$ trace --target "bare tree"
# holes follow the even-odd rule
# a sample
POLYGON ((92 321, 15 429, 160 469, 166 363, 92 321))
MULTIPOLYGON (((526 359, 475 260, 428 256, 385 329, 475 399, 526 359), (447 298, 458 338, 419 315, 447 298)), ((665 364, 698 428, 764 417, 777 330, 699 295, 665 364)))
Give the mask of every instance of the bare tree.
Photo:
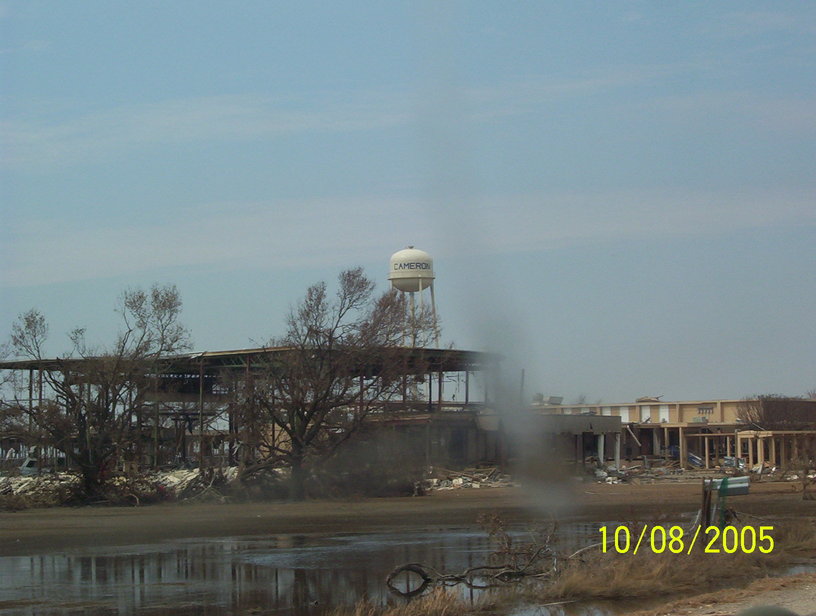
POLYGON ((803 397, 791 396, 776 394, 765 394, 744 399, 738 406, 737 414, 740 419, 763 430, 792 430, 813 429, 816 425, 816 406, 813 401, 803 397))
POLYGON ((110 347, 91 347, 85 342, 85 329, 77 329, 69 334, 73 349, 66 357, 46 359, 43 348, 48 335, 48 325, 42 314, 33 309, 22 315, 12 326, 11 345, 17 355, 34 361, 47 389, 47 396, 35 407, 18 395, 5 411, 27 418, 33 437, 62 452, 70 462, 80 470, 86 495, 93 498, 101 493, 107 474, 119 455, 133 448, 135 440, 142 436, 136 432, 135 420, 146 405, 146 396, 154 384, 164 356, 189 348, 189 332, 178 321, 183 304, 175 285, 163 286, 154 285, 148 293, 140 289, 128 290, 122 294, 117 307, 124 327, 110 347))
MULTIPOLYGON (((28 441, 30 431, 26 429, 24 417, 16 405, 6 405, 1 402, 4 393, 15 390, 18 385, 13 371, 0 372, 0 445, 13 443, 28 441)), ((10 341, 0 344, 0 360, 5 361, 12 353, 10 341)))
POLYGON ((269 342, 277 350, 272 359, 253 373, 243 393, 241 425, 251 427, 243 440, 259 452, 259 458, 245 468, 245 474, 283 462, 291 469, 290 496, 293 500, 304 499, 307 468, 310 462, 328 457, 356 431, 369 414, 400 391, 406 369, 405 328, 409 326, 409 339, 425 344, 435 332, 427 314, 407 318, 404 295, 391 291, 375 297, 373 282, 365 276, 361 267, 341 272, 336 297, 328 297, 325 283, 318 283, 309 288, 304 298, 289 312, 285 336, 269 342))

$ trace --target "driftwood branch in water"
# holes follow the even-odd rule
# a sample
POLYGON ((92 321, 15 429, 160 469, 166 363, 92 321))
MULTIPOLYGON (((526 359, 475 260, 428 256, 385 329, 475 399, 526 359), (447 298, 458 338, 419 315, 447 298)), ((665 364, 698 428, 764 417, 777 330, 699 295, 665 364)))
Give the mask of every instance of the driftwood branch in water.
MULTIPOLYGON (((399 566, 390 572, 386 579, 387 587, 393 592, 406 597, 411 597, 421 594, 431 585, 441 584, 446 585, 464 584, 472 589, 487 589, 518 581, 527 578, 544 578, 551 577, 556 571, 557 557, 553 553, 548 553, 553 559, 553 566, 546 570, 530 567, 536 560, 532 559, 525 567, 517 568, 505 564, 497 565, 486 565, 471 567, 457 574, 441 573, 429 566, 421 563, 409 563, 399 566), (414 588, 401 589, 395 585, 395 581, 400 574, 416 574, 422 582, 414 588)), ((537 556, 543 556, 543 548, 537 552, 537 556)))
POLYGON ((404 597, 412 597, 421 594, 431 585, 448 585, 463 584, 474 589, 486 589, 533 578, 542 579, 553 578, 558 574, 561 560, 567 560, 556 552, 553 546, 556 540, 557 522, 553 517, 548 526, 532 533, 530 540, 519 545, 507 530, 504 520, 494 513, 480 516, 479 521, 497 548, 488 558, 488 564, 468 568, 459 573, 442 573, 423 563, 408 563, 397 567, 387 575, 386 584, 391 591, 404 597), (399 576, 405 574, 405 585, 401 589, 396 583, 399 576))

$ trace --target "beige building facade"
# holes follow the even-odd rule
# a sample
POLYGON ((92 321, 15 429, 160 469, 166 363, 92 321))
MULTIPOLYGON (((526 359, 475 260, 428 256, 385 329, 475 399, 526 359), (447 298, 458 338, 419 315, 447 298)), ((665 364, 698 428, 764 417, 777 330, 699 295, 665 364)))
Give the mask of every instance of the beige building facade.
MULTIPOLYGON (((752 419, 756 408, 763 403, 758 399, 738 399, 679 401, 665 401, 655 398, 643 398, 631 403, 609 404, 556 404, 552 401, 535 403, 533 409, 543 414, 621 417, 623 428, 622 456, 627 459, 648 456, 678 459, 682 468, 693 466, 712 468, 722 463, 726 457, 742 459, 749 468, 764 464, 783 467, 796 467, 809 461, 816 462, 816 400, 795 399, 800 425, 795 429, 767 429, 752 419)), ((768 417, 775 418, 773 408, 768 417)))
POLYGON ((721 424, 734 425, 739 423, 739 411, 750 401, 742 400, 713 400, 665 402, 653 398, 652 400, 617 404, 574 404, 570 405, 539 403, 533 407, 546 414, 617 416, 625 423, 648 424, 721 424))

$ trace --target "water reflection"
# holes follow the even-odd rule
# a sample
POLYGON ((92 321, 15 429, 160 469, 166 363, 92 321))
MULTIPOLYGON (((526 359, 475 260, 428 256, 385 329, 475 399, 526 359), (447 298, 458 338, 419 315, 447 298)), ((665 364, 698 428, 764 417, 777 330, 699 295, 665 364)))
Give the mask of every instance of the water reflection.
MULTIPOLYGON (((59 554, 0 558, 0 615, 141 613, 208 614, 234 613, 309 616, 321 614, 334 606, 351 605, 363 597, 379 603, 398 601, 385 589, 385 577, 395 566, 409 562, 422 562, 439 571, 456 572, 485 562, 491 548, 488 538, 479 530, 440 531, 423 531, 322 537, 285 535, 268 537, 179 541, 172 543, 122 548, 98 548, 59 554)), ((565 535, 571 548, 597 540, 597 525, 575 525, 565 535)), ((475 598, 472 590, 463 589, 467 596, 475 598)))

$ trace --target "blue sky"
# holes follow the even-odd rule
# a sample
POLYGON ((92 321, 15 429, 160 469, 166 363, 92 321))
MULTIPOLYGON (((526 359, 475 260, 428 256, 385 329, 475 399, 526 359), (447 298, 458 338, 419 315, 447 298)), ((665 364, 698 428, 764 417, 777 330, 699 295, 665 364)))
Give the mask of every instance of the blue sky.
POLYGON ((174 282, 185 300, 184 318, 199 350, 241 348, 281 333, 286 309, 316 280, 333 280, 341 269, 361 264, 385 289, 388 257, 410 243, 435 256, 437 302, 446 344, 504 352, 510 375, 525 367, 528 392, 621 403, 642 395, 665 395, 665 399, 728 398, 768 392, 799 394, 816 387, 816 5, 809 2, 450 2, 381 3, 169 2, 114 3, 88 1, 0 2, 0 258, 0 321, 9 327, 18 313, 37 306, 51 322, 51 352, 66 351, 64 332, 82 325, 102 343, 117 331, 113 304, 124 288, 174 282))

